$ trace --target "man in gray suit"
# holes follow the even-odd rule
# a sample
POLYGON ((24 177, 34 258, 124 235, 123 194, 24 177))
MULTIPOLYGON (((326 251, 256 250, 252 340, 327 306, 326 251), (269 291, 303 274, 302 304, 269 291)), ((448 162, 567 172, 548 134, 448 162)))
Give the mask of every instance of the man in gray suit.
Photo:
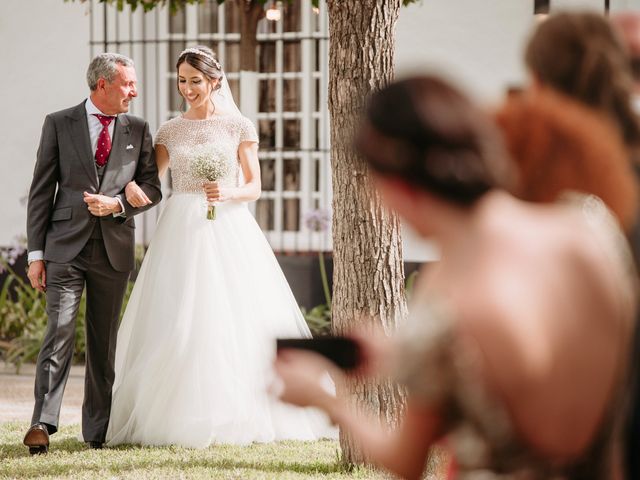
POLYGON ((105 53, 95 57, 88 68, 87 79, 91 92, 89 97, 77 106, 47 115, 43 126, 32 184, 29 194, 27 226, 29 258, 29 278, 33 287, 46 292, 48 327, 37 362, 35 389, 35 405, 31 427, 23 439, 32 454, 48 452, 49 435, 57 431, 62 398, 73 355, 76 319, 82 293, 86 285, 86 367, 85 390, 82 414, 82 431, 84 439, 93 448, 101 448, 104 442, 110 413, 116 339, 119 316, 130 271, 134 268, 134 216, 160 202, 161 191, 149 127, 144 120, 127 114, 131 100, 137 96, 135 67, 130 59, 121 55, 105 53), (127 203, 125 191, 136 183, 142 189, 144 206, 136 209, 127 203))

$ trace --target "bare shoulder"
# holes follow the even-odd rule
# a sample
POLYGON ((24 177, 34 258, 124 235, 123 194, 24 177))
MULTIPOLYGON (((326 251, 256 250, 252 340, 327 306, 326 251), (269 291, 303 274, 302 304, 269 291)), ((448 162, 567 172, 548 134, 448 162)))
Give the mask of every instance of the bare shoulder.
POLYGON ((511 373, 517 374, 513 379, 522 379, 523 370, 540 367, 562 350, 548 350, 545 345, 559 345, 568 338, 562 336, 563 332, 573 329, 579 334, 583 324, 593 317, 593 322, 623 308, 630 312, 633 308, 626 298, 631 287, 631 277, 624 272, 629 265, 619 250, 624 248, 612 240, 616 231, 603 235, 601 225, 591 225, 579 209, 550 207, 549 209, 533 209, 530 215, 519 215, 507 229, 502 225, 491 225, 484 231, 478 248, 483 254, 464 282, 468 286, 460 289, 459 305, 465 328, 484 348, 489 363, 506 382, 511 381, 511 373), (563 321, 563 331, 556 328, 563 321))
POLYGON ((636 272, 630 247, 618 221, 599 198, 592 196, 582 196, 575 206, 567 209, 571 216, 570 221, 566 221, 566 228, 562 252, 571 268, 567 270, 567 275, 572 275, 571 280, 604 302, 611 302, 623 311, 635 308, 636 272))
POLYGON ((518 219, 517 228, 490 231, 483 253, 484 261, 469 280, 469 293, 459 302, 461 331, 479 347, 482 373, 487 384, 508 407, 521 433, 542 452, 571 453, 586 443, 593 433, 612 390, 611 386, 628 354, 623 346, 631 331, 635 309, 634 282, 624 255, 625 248, 618 229, 605 217, 593 216, 579 209, 550 208, 535 211, 518 219), (558 425, 566 425, 567 436, 558 436, 558 425))

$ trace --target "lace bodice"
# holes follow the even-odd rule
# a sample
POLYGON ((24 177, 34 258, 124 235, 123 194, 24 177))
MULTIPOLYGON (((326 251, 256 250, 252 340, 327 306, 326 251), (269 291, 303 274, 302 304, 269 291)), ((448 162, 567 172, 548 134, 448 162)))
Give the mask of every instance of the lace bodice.
POLYGON ((198 151, 208 144, 212 144, 221 153, 228 164, 227 173, 218 183, 228 186, 238 186, 240 181, 241 173, 238 160, 238 148, 241 143, 247 141, 258 143, 258 137, 253 123, 247 117, 228 115, 220 115, 204 120, 192 120, 186 119, 181 116, 171 119, 160 126, 155 137, 155 144, 162 144, 168 149, 172 184, 174 193, 201 193, 203 180, 195 175, 191 166, 198 151))

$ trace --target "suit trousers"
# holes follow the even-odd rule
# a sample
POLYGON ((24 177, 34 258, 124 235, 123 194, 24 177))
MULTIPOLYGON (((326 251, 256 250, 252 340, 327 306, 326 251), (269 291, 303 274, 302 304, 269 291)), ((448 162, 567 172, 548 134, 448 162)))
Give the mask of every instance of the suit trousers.
POLYGON ((46 334, 37 360, 35 390, 35 406, 31 424, 46 423, 51 434, 57 431, 63 394, 70 370, 74 349, 76 330, 76 321, 83 291, 86 285, 86 365, 84 398, 82 412, 82 433, 85 441, 104 442, 110 414, 117 332, 121 308, 130 272, 117 272, 111 265, 102 239, 90 239, 77 257, 68 263, 46 262, 46 292, 48 323, 46 334))

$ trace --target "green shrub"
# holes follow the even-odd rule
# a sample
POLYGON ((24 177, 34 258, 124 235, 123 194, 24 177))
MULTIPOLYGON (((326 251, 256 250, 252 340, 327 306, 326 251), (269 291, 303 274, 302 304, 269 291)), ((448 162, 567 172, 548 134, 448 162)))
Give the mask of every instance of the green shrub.
MULTIPOLYGON (((23 363, 36 361, 47 327, 46 297, 44 293, 34 289, 17 274, 5 261, 2 265, 8 275, 0 292, 0 357, 6 362, 14 365, 18 372, 23 363)), ((81 298, 76 324, 73 362, 79 364, 83 364, 85 359, 86 343, 85 316, 86 312, 86 290, 81 298)), ((124 312, 134 284, 129 280, 121 312, 121 317, 124 312)), ((138 268, 142 261, 137 257, 144 254, 144 250, 136 249, 136 265, 138 268)))
POLYGON ((320 304, 308 311, 302 306, 301 310, 308 326, 313 336, 315 337, 329 334, 331 330, 331 308, 326 304, 320 304))
MULTIPOLYGON (((24 362, 34 362, 37 358, 47 327, 46 300, 45 294, 34 289, 12 269, 8 263, 0 259, 0 265, 7 271, 8 275, 0 292, 0 356, 5 362, 13 364, 18 372, 24 362)), ((331 329, 331 303, 318 305, 308 311, 304 307, 301 310, 313 336, 329 334, 331 329)), ((86 293, 83 292, 76 322, 74 353, 73 363, 84 363, 86 342, 85 331, 86 293)), ((136 268, 131 278, 135 278, 135 272, 139 271, 146 249, 141 245, 136 245, 136 268)), ((129 281, 127 287, 121 312, 121 318, 124 313, 134 285, 134 281, 129 281)), ((325 273, 321 268, 325 295, 330 302, 331 299, 325 273)), ((323 267, 323 257, 320 261, 323 267)))
MULTIPOLYGON (((36 361, 47 327, 46 298, 44 293, 34 289, 18 275, 8 265, 4 265, 8 275, 0 292, 0 352, 5 361, 14 365, 18 371, 23 362, 36 361)), ((83 294, 78 315, 75 339, 75 350, 74 361, 79 362, 84 361, 85 345, 85 295, 83 294)))

